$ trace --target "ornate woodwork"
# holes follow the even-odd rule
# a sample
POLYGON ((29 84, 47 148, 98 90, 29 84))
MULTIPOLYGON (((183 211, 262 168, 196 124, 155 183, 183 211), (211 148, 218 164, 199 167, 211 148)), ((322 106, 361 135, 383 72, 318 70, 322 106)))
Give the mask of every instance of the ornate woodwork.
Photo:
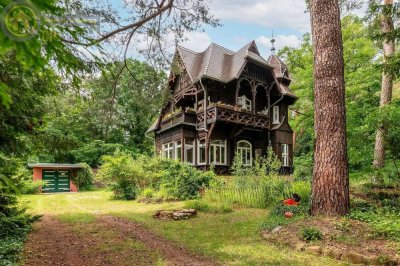
MULTIPOLYGON (((207 109, 206 114, 206 124, 214 123, 218 121, 228 122, 238 124, 244 125, 250 127, 269 129, 269 117, 262 115, 255 115, 250 113, 239 111, 234 110, 227 108, 216 106, 212 106, 207 109)), ((204 113, 205 112, 201 111, 197 113, 197 124, 203 124, 205 119, 204 117, 204 113)))

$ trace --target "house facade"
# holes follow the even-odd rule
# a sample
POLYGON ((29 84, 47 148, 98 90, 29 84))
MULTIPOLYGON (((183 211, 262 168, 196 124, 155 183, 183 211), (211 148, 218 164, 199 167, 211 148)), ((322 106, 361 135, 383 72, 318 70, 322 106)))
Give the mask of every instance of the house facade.
POLYGON ((254 157, 266 155, 268 146, 272 145, 274 151, 282 163, 282 172, 290 174, 293 170, 293 132, 288 123, 288 107, 294 103, 297 98, 289 88, 290 80, 287 67, 274 53, 274 48, 270 57, 266 60, 260 56, 256 43, 252 41, 242 48, 235 52, 213 43, 204 52, 198 53, 182 47, 177 47, 170 73, 168 84, 171 94, 169 101, 164 105, 158 118, 147 131, 154 133, 156 151, 164 157, 185 161, 199 168, 207 169, 213 164, 217 173, 222 174, 228 173, 233 161, 235 154, 240 155, 243 165, 251 165, 254 157))

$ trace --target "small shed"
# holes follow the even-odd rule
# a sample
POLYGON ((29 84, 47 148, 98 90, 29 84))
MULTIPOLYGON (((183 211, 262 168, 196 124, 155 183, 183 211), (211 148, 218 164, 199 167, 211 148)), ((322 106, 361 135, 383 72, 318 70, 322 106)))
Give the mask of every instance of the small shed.
POLYGON ((35 181, 42 180, 46 182, 46 184, 42 186, 41 191, 44 192, 77 192, 78 188, 72 181, 72 177, 76 175, 78 170, 82 168, 82 166, 78 164, 68 164, 46 163, 36 163, 34 164, 28 164, 28 167, 33 169, 33 180, 35 181))

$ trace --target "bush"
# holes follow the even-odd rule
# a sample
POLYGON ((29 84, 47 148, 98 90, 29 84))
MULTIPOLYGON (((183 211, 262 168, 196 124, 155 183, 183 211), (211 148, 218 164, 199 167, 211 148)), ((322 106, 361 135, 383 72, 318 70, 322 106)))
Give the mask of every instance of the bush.
POLYGON ((80 164, 83 168, 78 171, 76 176, 72 176, 72 180, 77 186, 79 191, 80 190, 84 190, 89 189, 92 187, 93 183, 93 173, 92 169, 89 165, 85 163, 82 163, 80 164))
POLYGON ((114 198, 116 199, 133 200, 137 198, 138 193, 138 189, 135 183, 131 180, 120 180, 119 182, 113 183, 112 183, 110 187, 114 194, 114 198))
POLYGON ((294 166, 295 164, 294 172, 293 174, 296 180, 311 180, 312 175, 313 163, 312 155, 310 152, 310 154, 297 157, 294 158, 294 166))
POLYGON ((306 241, 311 241, 322 240, 323 236, 321 231, 319 229, 311 227, 309 227, 301 230, 301 238, 306 241))
POLYGON ((155 194, 153 189, 151 188, 145 188, 142 193, 143 197, 148 198, 153 198, 153 197, 155 194))
POLYGON ((45 186, 46 182, 42 180, 39 180, 35 181, 31 179, 23 181, 22 182, 22 186, 20 190, 20 193, 25 194, 35 194, 40 193, 40 189, 44 184, 45 186))
POLYGON ((2 192, 0 188, 0 265, 14 265, 19 258, 18 255, 22 249, 26 236, 31 229, 33 222, 40 218, 38 216, 32 216, 26 213, 25 209, 18 207, 16 196, 12 194, 2 192))
POLYGON ((204 172, 196 169, 189 164, 167 159, 163 159, 155 157, 140 156, 134 160, 131 155, 126 153, 117 152, 114 156, 103 156, 104 163, 101 167, 98 176, 110 183, 115 194, 118 198, 133 199, 145 189, 150 188, 157 192, 152 195, 164 200, 176 199, 183 200, 196 198, 203 187, 209 186, 210 181, 215 178, 215 174, 210 171, 204 172))
POLYGON ((196 169, 192 166, 186 163, 182 163, 177 161, 169 160, 164 160, 163 164, 163 168, 160 174, 160 184, 167 190, 169 194, 180 200, 193 199, 197 197, 201 188, 208 186, 211 180, 215 178, 215 173, 208 171, 204 172, 196 169))

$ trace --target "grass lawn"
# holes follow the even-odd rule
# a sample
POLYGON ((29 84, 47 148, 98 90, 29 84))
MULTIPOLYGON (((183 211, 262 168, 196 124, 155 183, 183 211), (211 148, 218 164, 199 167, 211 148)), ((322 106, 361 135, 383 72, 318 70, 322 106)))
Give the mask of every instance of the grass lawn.
POLYGON ((152 216, 157 209, 172 209, 182 207, 183 202, 159 204, 147 204, 130 201, 120 201, 111 199, 111 192, 100 190, 87 192, 32 195, 26 195, 19 197, 23 201, 27 201, 30 212, 37 214, 53 215, 62 221, 69 223, 90 223, 94 221, 96 215, 106 214, 120 217, 139 222, 148 228, 166 238, 177 242, 187 247, 192 251, 209 256, 223 263, 237 265, 339 265, 339 262, 331 259, 294 251, 287 248, 266 243, 260 235, 259 225, 266 219, 267 210, 259 209, 238 209, 230 213, 213 214, 200 212, 197 218, 184 221, 161 221, 153 219, 152 216))

